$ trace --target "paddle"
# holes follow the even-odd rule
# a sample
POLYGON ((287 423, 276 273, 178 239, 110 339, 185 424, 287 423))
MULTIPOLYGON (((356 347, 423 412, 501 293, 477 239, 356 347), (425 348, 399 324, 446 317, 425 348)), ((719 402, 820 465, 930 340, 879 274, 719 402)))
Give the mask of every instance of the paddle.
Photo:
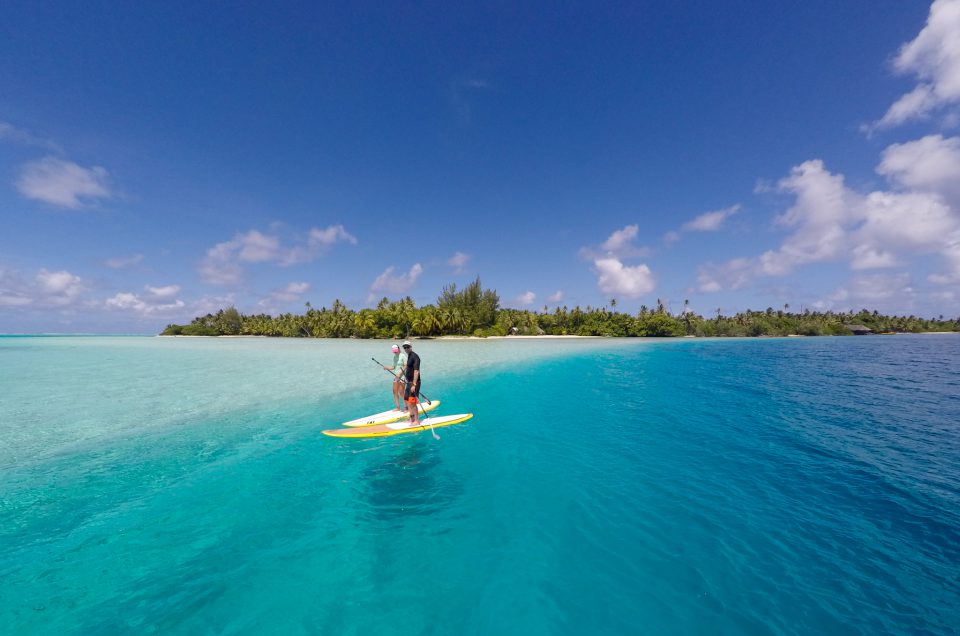
MULTIPOLYGON (((405 378, 401 378, 396 374, 392 371, 388 369, 382 364, 374 358, 370 358, 377 364, 386 371, 396 378, 400 379, 404 382, 406 382, 405 378)), ((421 392, 419 395, 424 398, 428 404, 432 404, 432 402, 426 395, 421 392)))
MULTIPOLYGON (((437 440, 441 439, 436 433, 432 423, 427 415, 425 410, 422 405, 418 403, 424 418, 428 423, 434 438, 437 440)), ((383 369, 396 378, 406 382, 406 381, 389 369, 380 363, 375 358, 371 357, 372 360, 383 369)), ((423 397, 429 405, 433 402, 424 394, 420 391, 419 395, 423 397)))

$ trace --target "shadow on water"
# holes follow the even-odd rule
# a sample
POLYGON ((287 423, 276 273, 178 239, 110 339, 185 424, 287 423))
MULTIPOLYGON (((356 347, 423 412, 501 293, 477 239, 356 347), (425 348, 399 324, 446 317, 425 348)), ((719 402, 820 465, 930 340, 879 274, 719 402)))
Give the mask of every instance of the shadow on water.
POLYGON ((451 471, 444 469, 440 453, 430 443, 417 441, 412 445, 403 444, 384 461, 371 466, 361 473, 360 481, 367 505, 367 513, 375 519, 383 521, 393 521, 412 516, 429 516, 448 509, 463 492, 462 483, 451 471))

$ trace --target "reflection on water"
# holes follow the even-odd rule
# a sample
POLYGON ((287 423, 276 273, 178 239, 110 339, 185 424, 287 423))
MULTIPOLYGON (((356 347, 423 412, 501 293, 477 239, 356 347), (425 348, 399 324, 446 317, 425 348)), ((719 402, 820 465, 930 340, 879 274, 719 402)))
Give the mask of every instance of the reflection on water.
POLYGON ((385 461, 372 465, 361 473, 361 487, 368 506, 368 513, 375 519, 389 521, 413 515, 430 515, 449 508, 463 492, 462 483, 455 473, 444 469, 441 456, 436 445, 418 441, 410 445, 403 443, 396 449, 389 449, 390 454, 385 461))

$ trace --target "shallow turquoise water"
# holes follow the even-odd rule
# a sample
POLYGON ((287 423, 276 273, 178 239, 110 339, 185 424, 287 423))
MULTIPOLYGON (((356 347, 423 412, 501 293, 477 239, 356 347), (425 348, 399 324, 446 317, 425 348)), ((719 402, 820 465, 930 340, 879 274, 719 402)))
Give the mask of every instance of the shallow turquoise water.
POLYGON ((960 336, 934 336, 692 341, 487 341, 419 343, 427 395, 444 400, 440 413, 475 412, 470 423, 438 430, 440 442, 427 433, 376 440, 333 440, 318 433, 334 423, 388 407, 387 378, 368 358, 386 355, 384 342, 122 338, 0 338, 0 633, 673 634, 956 634, 960 614, 960 336))

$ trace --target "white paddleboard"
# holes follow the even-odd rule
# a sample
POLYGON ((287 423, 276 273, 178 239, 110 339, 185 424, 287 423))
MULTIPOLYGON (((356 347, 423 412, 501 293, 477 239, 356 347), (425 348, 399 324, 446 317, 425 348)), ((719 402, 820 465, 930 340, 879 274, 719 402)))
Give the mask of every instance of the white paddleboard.
POLYGON ((464 414, 426 418, 420 420, 419 425, 413 427, 406 421, 362 428, 352 428, 321 431, 325 435, 343 438, 361 438, 382 437, 408 433, 413 433, 430 429, 431 425, 436 428, 458 424, 468 420, 474 416, 469 414, 464 414))
MULTIPOLYGON (((381 425, 409 418, 409 414, 407 410, 400 411, 395 408, 390 410, 345 422, 341 425, 347 427, 359 427, 381 425)), ((422 401, 418 407, 419 412, 431 411, 440 405, 440 400, 434 400, 429 403, 422 401)))

